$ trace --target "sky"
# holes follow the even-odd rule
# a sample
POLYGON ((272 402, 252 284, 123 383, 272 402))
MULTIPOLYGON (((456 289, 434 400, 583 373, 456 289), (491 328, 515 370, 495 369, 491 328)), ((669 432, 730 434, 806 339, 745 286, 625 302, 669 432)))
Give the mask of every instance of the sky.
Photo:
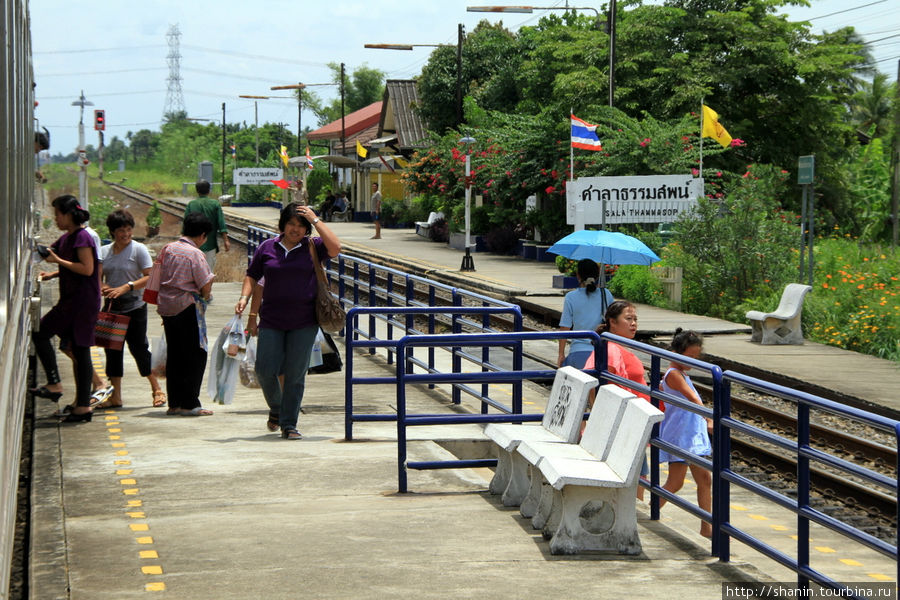
MULTIPOLYGON (((344 62, 349 73, 363 65, 384 71, 388 78, 409 79, 419 74, 433 48, 421 47, 409 51, 364 49, 366 43, 456 44, 458 22, 470 32, 482 18, 501 22, 512 31, 535 22, 550 11, 499 15, 466 12, 466 6, 487 4, 494 0, 419 0, 410 4, 384 0, 258 0, 151 0, 143 3, 117 0, 32 0, 29 4, 37 101, 36 120, 51 132, 51 154, 74 152, 78 144, 79 107, 71 105, 83 93, 92 106, 85 109, 85 143, 97 146, 97 135, 93 128, 93 108, 106 110, 106 141, 143 129, 159 130, 167 100, 167 80, 169 76, 167 31, 175 24, 181 32, 178 51, 184 104, 189 117, 221 123, 222 103, 226 103, 226 122, 254 123, 254 102, 239 95, 282 96, 257 101, 259 123, 284 122, 293 133, 297 132, 297 104, 288 91, 270 91, 273 85, 329 83, 333 78, 327 64, 344 62)), ((900 0, 810 0, 811 7, 787 7, 792 20, 809 20, 814 31, 830 30, 851 24, 869 42, 880 70, 896 80, 900 46, 900 0)), ((327 100, 338 95, 334 85, 311 88, 327 100)), ((303 111, 302 127, 317 127, 313 113, 303 111)), ((605 3, 573 1, 572 6, 596 6, 602 13, 605 3)), ((565 1, 545 0, 539 5, 565 7, 565 1)))

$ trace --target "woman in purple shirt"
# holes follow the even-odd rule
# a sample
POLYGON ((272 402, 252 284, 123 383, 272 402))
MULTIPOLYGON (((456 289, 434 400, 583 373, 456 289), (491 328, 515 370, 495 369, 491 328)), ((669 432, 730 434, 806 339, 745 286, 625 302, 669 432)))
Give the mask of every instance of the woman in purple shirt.
POLYGON ((262 293, 262 304, 258 315, 251 312, 248 317, 248 329, 251 334, 258 331, 256 372, 269 408, 268 427, 272 432, 280 427, 282 439, 301 439, 297 424, 310 356, 318 328, 315 312, 317 281, 309 244, 314 243, 319 261, 338 256, 341 250, 340 241, 327 225, 321 222, 310 207, 292 203, 282 209, 279 221, 280 236, 263 242, 256 251, 247 272, 235 311, 242 314, 252 293, 262 293), (314 224, 321 238, 309 237, 314 224), (257 285, 264 276, 265 286, 257 285), (283 374, 283 383, 278 380, 283 374))
MULTIPOLYGON (((65 232, 51 247, 45 261, 59 265, 59 301, 41 320, 40 329, 32 334, 36 353, 47 375, 47 384, 30 390, 33 395, 58 401, 63 391, 51 338, 57 336, 68 339, 75 362, 76 405, 63 421, 68 422, 90 421, 92 416, 91 406, 91 386, 93 369, 89 350, 94 342, 94 328, 99 311, 100 291, 97 250, 93 240, 84 227, 90 217, 89 212, 81 207, 77 198, 70 195, 56 197, 52 202, 57 227, 65 232)), ((49 279, 54 275, 45 274, 42 278, 49 279)))

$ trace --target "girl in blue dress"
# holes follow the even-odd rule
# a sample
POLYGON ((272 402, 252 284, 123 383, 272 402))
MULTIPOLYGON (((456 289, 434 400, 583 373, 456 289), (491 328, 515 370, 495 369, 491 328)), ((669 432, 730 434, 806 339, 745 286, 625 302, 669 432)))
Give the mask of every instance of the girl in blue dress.
MULTIPOLYGON (((659 438, 686 451, 699 456, 709 456, 712 452, 708 431, 712 424, 710 419, 676 406, 667 402, 664 421, 660 425, 659 438)), ((660 462, 669 462, 668 476, 663 488, 675 494, 683 487, 688 465, 697 486, 697 499, 699 507, 707 511, 711 511, 711 472, 697 465, 690 465, 681 458, 660 450, 659 455, 660 462)), ((686 372, 690 367, 673 361, 661 381, 662 391, 702 406, 703 402, 686 372)), ((694 331, 685 331, 677 328, 671 344, 670 350, 697 360, 702 352, 702 337, 694 331)), ((700 533, 706 537, 711 537, 712 529, 709 523, 702 521, 700 533)), ((665 503, 665 499, 660 499, 660 507, 665 503)))

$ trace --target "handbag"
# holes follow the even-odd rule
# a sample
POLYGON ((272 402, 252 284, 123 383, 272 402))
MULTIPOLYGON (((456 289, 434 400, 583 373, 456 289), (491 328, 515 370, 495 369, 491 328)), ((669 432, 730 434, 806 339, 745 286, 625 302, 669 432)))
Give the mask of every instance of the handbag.
POLYGON ((315 269, 318 282, 315 306, 316 319, 320 328, 327 333, 338 333, 345 327, 346 313, 340 301, 332 294, 322 266, 318 259, 314 241, 310 237, 309 242, 310 252, 315 269))
POLYGON ((95 325, 95 346, 106 348, 112 350, 123 350, 125 338, 130 320, 129 316, 109 312, 110 301, 107 299, 103 311, 99 312, 97 321, 95 325))
POLYGON ((158 304, 158 297, 161 280, 161 265, 169 245, 165 245, 153 265, 146 285, 142 297, 142 301, 152 304, 158 304))

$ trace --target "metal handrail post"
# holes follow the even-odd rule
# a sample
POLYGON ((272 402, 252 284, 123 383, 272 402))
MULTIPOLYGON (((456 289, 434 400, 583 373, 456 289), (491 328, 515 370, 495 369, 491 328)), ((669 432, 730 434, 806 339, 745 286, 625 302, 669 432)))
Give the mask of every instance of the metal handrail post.
MULTIPOLYGON (((391 295, 393 291, 393 272, 387 272, 386 293, 386 305, 389 306, 393 305, 393 299, 391 295)), ((386 313, 387 323, 387 340, 393 340, 393 326, 391 322, 391 313, 386 313)), ((387 364, 393 364, 393 353, 389 346, 387 349, 387 364)))
POLYGON ((803 510, 810 508, 810 488, 811 484, 809 459, 805 456, 803 451, 809 448, 809 440, 810 428, 809 421, 810 411, 809 406, 804 403, 799 403, 797 418, 797 508, 797 525, 798 529, 797 542, 798 583, 798 587, 808 590, 810 581, 803 573, 803 569, 810 569, 810 544, 809 537, 810 523, 808 518, 803 514, 803 510))
MULTIPOLYGON (((659 471, 659 448, 651 443, 650 458, 650 516, 651 520, 659 520, 660 516, 660 497, 653 492, 660 486, 659 471)), ((656 356, 652 356, 651 361, 650 384, 651 390, 656 390, 661 389, 661 380, 660 357, 656 356)), ((652 427, 651 440, 659 437, 660 423, 654 423, 652 427)), ((659 408, 660 400, 651 393, 651 403, 655 408, 659 408)))
MULTIPOLYGON (((398 489, 399 493, 406 493, 408 489, 406 466, 407 459, 406 418, 406 374, 404 369, 397 369, 397 376, 396 400, 397 404, 397 432, 398 454, 397 458, 398 476, 398 489)), ((398 342, 397 350, 398 360, 405 361, 406 355, 406 343, 405 338, 398 342)))
MULTIPOLYGON (((435 347, 428 347, 428 358, 427 360, 429 372, 434 371, 435 367, 435 347)), ((435 335, 436 316, 433 313, 428 316, 428 335, 435 335)), ((429 285, 429 305, 434 307, 436 299, 436 290, 433 285, 429 285)), ((428 389, 435 389, 435 384, 429 384, 428 389)))
MULTIPOLYGON (((462 373, 462 360, 460 354, 462 347, 460 346, 451 347, 452 359, 452 373, 462 373)), ((459 314, 451 314, 452 322, 452 327, 451 329, 453 334, 458 334, 462 333, 462 328, 459 322, 459 314)), ((456 384, 451 386, 451 395, 453 404, 461 404, 461 391, 456 384)), ((452 295, 452 306, 462 306, 462 298, 458 293, 456 288, 453 288, 452 295)))
POLYGON ((345 360, 345 440, 350 442, 353 438, 353 406, 352 387, 354 359, 353 342, 357 337, 355 333, 357 319, 355 314, 348 312, 345 322, 345 351, 346 355, 345 360))
MULTIPOLYGON (((370 262, 368 269, 368 306, 377 306, 376 283, 376 269, 370 262)), ((369 314, 369 330, 368 339, 376 339, 376 320, 374 314, 369 314)), ((369 349, 369 355, 373 355, 377 352, 374 347, 369 349)))

